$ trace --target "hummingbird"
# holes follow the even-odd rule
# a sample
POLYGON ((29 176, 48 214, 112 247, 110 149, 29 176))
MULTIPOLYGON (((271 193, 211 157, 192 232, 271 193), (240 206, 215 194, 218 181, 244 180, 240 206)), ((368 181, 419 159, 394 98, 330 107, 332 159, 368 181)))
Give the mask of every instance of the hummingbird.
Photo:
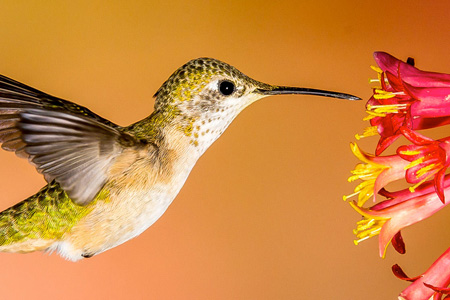
POLYGON ((188 62, 175 71, 156 92, 154 110, 149 116, 128 126, 122 127, 75 103, 52 96, 0 74, 0 142, 2 148, 28 160, 44 177, 47 184, 35 194, 0 213, 0 252, 27 253, 37 251, 56 252, 67 260, 76 261, 96 255, 121 244, 139 235, 160 218, 179 192, 197 161, 213 142, 217 140, 237 115, 253 102, 270 95, 293 94, 314 95, 352 100, 361 99, 353 95, 317 89, 270 85, 255 80, 245 75, 231 65, 212 58, 198 58, 188 62))

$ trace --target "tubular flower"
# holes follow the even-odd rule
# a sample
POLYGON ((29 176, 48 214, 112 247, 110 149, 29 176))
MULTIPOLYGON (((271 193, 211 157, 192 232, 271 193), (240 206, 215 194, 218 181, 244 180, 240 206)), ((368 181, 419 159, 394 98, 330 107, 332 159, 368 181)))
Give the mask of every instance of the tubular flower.
POLYGON ((365 119, 370 121, 371 126, 367 129, 363 135, 357 135, 357 138, 368 136, 377 133, 381 136, 375 153, 379 155, 394 141, 399 137, 401 127, 417 130, 449 124, 450 108, 445 100, 450 100, 450 75, 438 73, 422 71, 409 64, 399 60, 385 52, 375 52, 374 57, 379 67, 372 67, 378 74, 378 79, 370 81, 379 83, 379 86, 373 89, 373 94, 365 107, 368 115, 365 119))
POLYGON ((450 247, 437 259, 427 271, 420 276, 413 278, 408 278, 406 275, 398 265, 393 265, 393 271, 396 276, 404 280, 412 281, 413 283, 400 294, 399 299, 440 299, 445 295, 450 295, 450 289, 446 287, 450 284, 450 268, 448 267, 450 264, 450 247))
MULTIPOLYGON (((419 187, 416 191, 412 193, 408 189, 398 192, 396 197, 391 199, 386 200, 370 208, 363 208, 358 206, 356 202, 350 202, 350 205, 359 213, 363 216, 363 220, 358 222, 356 230, 353 231, 357 238, 355 244, 374 236, 379 235, 379 255, 384 258, 387 247, 393 238, 404 228, 429 217, 447 205, 449 203, 444 204, 440 201, 439 197, 434 191, 434 187, 429 184, 419 187)), ((445 179, 447 185, 450 184, 450 176, 445 179)), ((450 197, 450 190, 446 192, 450 197)))
POLYGON ((406 168, 406 180, 410 183, 415 183, 415 185, 409 189, 412 191, 419 185, 428 180, 434 177, 435 190, 442 202, 445 202, 444 195, 444 187, 443 185, 445 172, 450 164, 450 137, 438 140, 431 139, 417 133, 407 128, 402 128, 403 135, 413 144, 399 147, 397 150, 398 155, 404 159, 411 162, 406 168))
MULTIPOLYGON (((405 63, 384 52, 375 52, 374 57, 378 67, 372 67, 377 73, 377 79, 370 81, 378 83, 366 105, 368 116, 364 119, 370 121, 370 126, 360 135, 356 135, 357 139, 368 136, 380 135, 374 156, 363 152, 355 144, 351 144, 352 152, 362 161, 354 169, 348 181, 362 180, 351 195, 344 197, 344 201, 351 196, 358 195, 358 199, 349 204, 364 218, 358 222, 354 231, 356 244, 375 236, 379 238, 379 256, 385 257, 387 246, 391 243, 399 253, 405 253, 405 246, 401 234, 401 230, 431 216, 449 204, 450 190, 450 174, 445 174, 450 165, 450 137, 432 139, 418 133, 419 130, 450 124, 450 75, 417 70, 411 58, 405 63), (379 155, 402 135, 407 139, 407 144, 397 147, 395 155, 383 156, 379 155), (404 178, 412 187, 395 191, 387 191, 385 188, 388 183, 404 178), (369 198, 373 198, 375 204, 370 207, 363 207, 369 198)), ((413 283, 399 295, 399 299, 414 300, 429 300, 450 299, 450 247, 424 274, 410 279, 397 264, 393 268, 394 274, 398 277, 413 283)))
POLYGON ((378 157, 370 155, 362 151, 357 145, 352 143, 351 145, 351 149, 354 155, 363 162, 356 165, 355 169, 350 173, 354 174, 348 178, 348 182, 352 182, 359 179, 364 180, 354 190, 353 194, 344 197, 345 200, 352 196, 358 195, 358 200, 357 205, 361 206, 369 199, 378 193, 378 191, 389 183, 402 178, 405 176, 405 169, 408 164, 409 163, 397 155, 378 157))

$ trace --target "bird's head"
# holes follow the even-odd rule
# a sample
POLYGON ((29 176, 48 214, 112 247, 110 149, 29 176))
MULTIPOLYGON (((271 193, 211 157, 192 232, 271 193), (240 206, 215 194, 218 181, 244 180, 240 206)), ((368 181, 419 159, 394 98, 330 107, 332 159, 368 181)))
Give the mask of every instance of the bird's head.
POLYGON ((351 95, 340 93, 315 89, 270 85, 255 80, 245 75, 231 65, 212 58, 198 58, 188 62, 175 71, 156 93, 155 111, 170 111, 180 116, 181 127, 185 130, 186 134, 194 136, 193 143, 197 145, 202 142, 200 136, 208 136, 208 146, 219 137, 235 117, 246 107, 257 100, 271 95, 288 94, 306 94, 352 100, 358 100, 359 98, 351 95))

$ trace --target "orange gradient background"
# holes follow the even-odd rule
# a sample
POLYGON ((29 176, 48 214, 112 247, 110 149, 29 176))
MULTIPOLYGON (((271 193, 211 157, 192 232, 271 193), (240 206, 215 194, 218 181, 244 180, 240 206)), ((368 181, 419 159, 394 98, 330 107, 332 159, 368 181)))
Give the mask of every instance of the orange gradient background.
MULTIPOLYGON (((422 273, 449 245, 448 209, 405 230, 407 255, 399 255, 389 247, 386 259, 378 258, 376 238, 355 246, 352 231, 360 217, 342 199, 342 195, 351 193, 355 185, 345 181, 357 161, 350 152, 349 143, 366 127, 364 103, 307 96, 279 96, 264 99, 245 110, 198 162, 180 193, 163 217, 139 237, 100 255, 77 263, 68 262, 56 255, 37 253, 24 255, 0 253, 0 298, 6 299, 394 299, 408 284, 393 277, 389 267, 398 262, 411 277, 422 273)), ((253 78, 270 83, 327 89, 355 94, 367 100, 371 93, 367 79, 376 75, 369 67, 373 62, 372 51, 384 50, 400 58, 414 57, 419 68, 450 73, 450 3, 445 1, 173 1, 19 1, 0 1, 0 73, 57 96, 74 101, 121 125, 132 123, 150 114, 154 103, 152 95, 174 70, 193 57, 209 56, 228 62, 253 78)), ((43 178, 25 161, 3 151, 0 155, 0 208, 4 209, 35 193, 44 183, 43 178)), ((359 143, 368 151, 373 151, 377 138, 369 138, 359 143)))

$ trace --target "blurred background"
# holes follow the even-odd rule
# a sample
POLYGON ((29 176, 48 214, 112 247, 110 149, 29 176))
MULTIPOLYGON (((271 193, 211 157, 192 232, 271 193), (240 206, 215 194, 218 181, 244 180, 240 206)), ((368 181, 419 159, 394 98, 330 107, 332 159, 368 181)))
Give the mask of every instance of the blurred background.
MULTIPOLYGON (((389 248, 386 259, 379 258, 376 237, 355 247, 352 231, 360 217, 341 196, 352 193, 354 186, 346 180, 357 161, 350 152, 349 144, 368 124, 364 121, 364 103, 307 96, 278 96, 264 99, 245 110, 198 162, 180 193, 163 217, 139 237, 100 255, 77 263, 68 262, 56 255, 37 253, 23 255, 0 253, 2 299, 380 299, 394 299, 408 284, 395 278, 389 268, 398 262, 411 277, 422 273, 449 245, 448 209, 403 231, 408 253, 402 256, 389 248)), ((450 58, 448 54, 450 5, 449 1, 213 1, 4 1, 0 1, 0 73, 62 98, 74 101, 121 125, 126 125, 148 116, 153 110, 153 94, 172 72, 191 58, 209 56, 228 62, 253 78, 273 84, 310 87, 352 93, 367 100, 372 93, 367 79, 376 77, 369 67, 373 63, 372 52, 384 50, 402 59, 414 57, 418 68, 450 73, 450 58)), ((4 209, 33 194, 45 184, 43 178, 24 160, 2 151, 0 155, 0 209, 4 209)), ((373 152, 378 138, 374 137, 359 142, 363 149, 373 152)))

